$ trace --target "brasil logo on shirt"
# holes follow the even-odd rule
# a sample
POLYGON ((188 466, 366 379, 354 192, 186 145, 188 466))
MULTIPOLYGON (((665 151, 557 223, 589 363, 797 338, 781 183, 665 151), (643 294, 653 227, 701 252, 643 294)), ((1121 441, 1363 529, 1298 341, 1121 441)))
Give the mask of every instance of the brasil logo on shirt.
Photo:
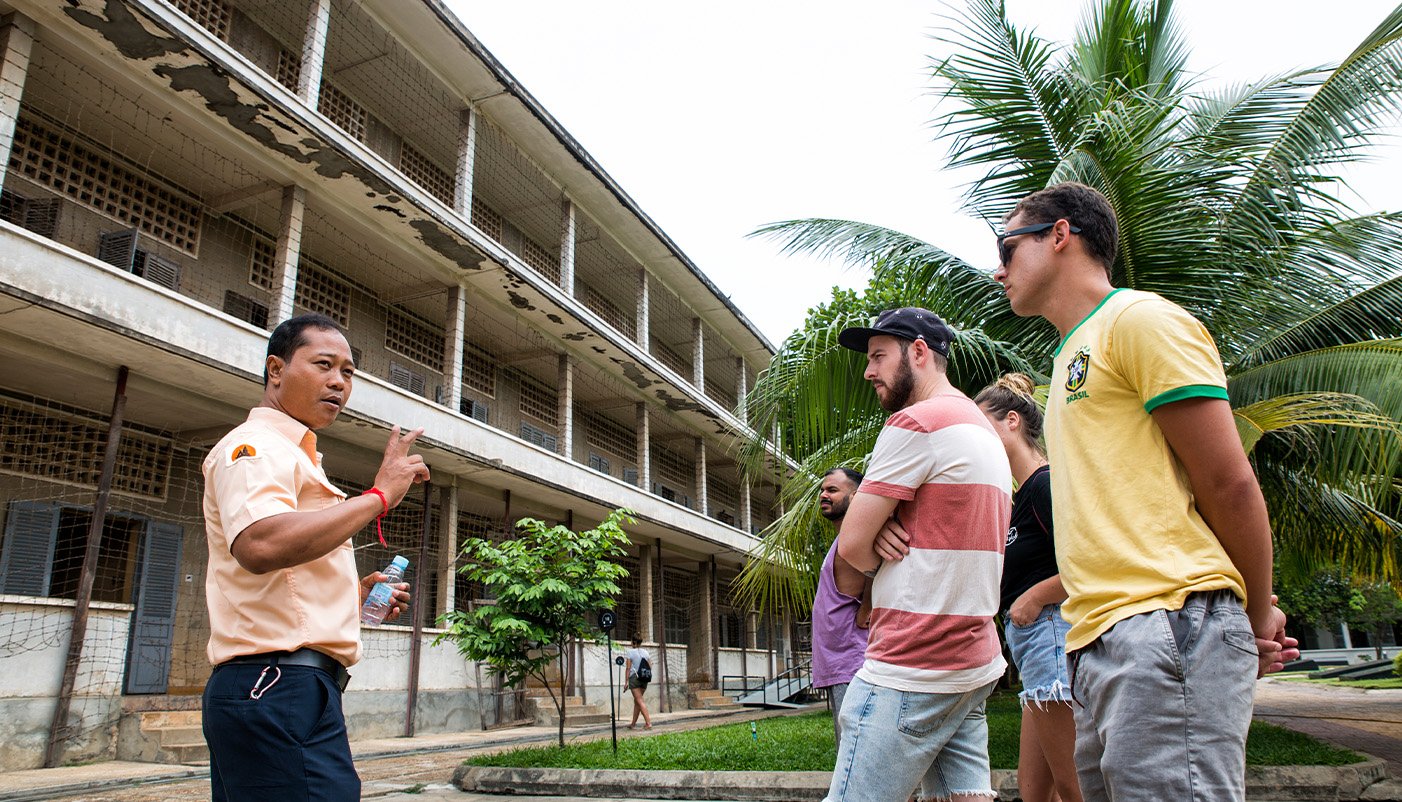
POLYGON ((1088 376, 1090 357, 1090 351, 1089 346, 1083 346, 1077 351, 1072 360, 1068 365, 1068 376, 1064 386, 1066 390, 1070 393, 1065 400, 1067 404, 1080 399, 1088 397, 1088 393, 1083 389, 1088 376))

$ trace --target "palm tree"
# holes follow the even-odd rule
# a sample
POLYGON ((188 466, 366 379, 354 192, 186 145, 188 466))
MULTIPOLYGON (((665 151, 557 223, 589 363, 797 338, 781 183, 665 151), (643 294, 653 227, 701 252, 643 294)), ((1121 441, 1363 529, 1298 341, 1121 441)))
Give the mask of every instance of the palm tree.
MULTIPOLYGON (((1282 565, 1301 568, 1336 561, 1364 574, 1397 580, 1402 494, 1402 213, 1360 214, 1339 198, 1341 166, 1359 161, 1402 107, 1402 6, 1391 14, 1342 61, 1210 92, 1185 67, 1187 49, 1169 0, 1097 0, 1069 46, 1056 46, 1014 26, 999 0, 972 0, 936 37, 948 54, 931 62, 941 111, 937 132, 950 148, 949 166, 983 170, 965 193, 964 210, 995 227, 1023 196, 1054 183, 1072 179, 1099 188, 1117 209, 1121 236, 1113 283, 1160 294, 1193 312, 1211 330, 1225 362, 1239 430, 1267 497, 1282 565)), ((786 514, 768 530, 760 555, 741 578, 742 589, 759 603, 803 607, 811 597, 813 571, 828 539, 812 516, 818 475, 833 465, 861 466, 884 417, 861 377, 861 358, 836 347, 836 332, 890 306, 912 304, 937 310, 960 331, 950 377, 968 393, 1009 367, 1046 378, 1058 334, 1048 323, 1014 316, 990 274, 918 239, 873 224, 810 218, 767 225, 755 233, 779 240, 783 250, 837 258, 873 274, 865 294, 838 292, 787 339, 746 402, 756 432, 780 431, 783 450, 799 466, 783 488, 786 514)), ((763 444, 753 443, 741 455, 746 466, 759 466, 763 444)))

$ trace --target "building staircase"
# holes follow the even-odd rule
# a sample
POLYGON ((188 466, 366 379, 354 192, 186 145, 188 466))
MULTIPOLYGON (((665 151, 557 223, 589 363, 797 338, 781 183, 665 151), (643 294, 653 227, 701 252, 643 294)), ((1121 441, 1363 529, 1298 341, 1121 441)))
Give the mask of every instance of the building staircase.
MULTIPOLYGON (((587 704, 580 696, 565 696, 565 727, 582 726, 609 722, 611 718, 608 708, 607 702, 587 704)), ((558 726, 559 721, 556 707, 547 690, 542 687, 527 687, 525 691, 525 709, 538 726, 558 726)))
POLYGON ((791 700, 808 690, 812 685, 810 662, 804 662, 783 672, 757 690, 743 694, 736 699, 737 705, 770 708, 797 708, 802 706, 791 700))
POLYGON ((200 710, 166 710, 138 712, 125 719, 124 726, 135 724, 134 730, 130 728, 121 740, 122 759, 158 763, 192 765, 209 765, 209 753, 202 729, 202 714, 200 710))
POLYGON ((723 710, 728 709, 738 709, 742 707, 729 695, 719 689, 703 689, 692 692, 689 707, 693 709, 723 710))

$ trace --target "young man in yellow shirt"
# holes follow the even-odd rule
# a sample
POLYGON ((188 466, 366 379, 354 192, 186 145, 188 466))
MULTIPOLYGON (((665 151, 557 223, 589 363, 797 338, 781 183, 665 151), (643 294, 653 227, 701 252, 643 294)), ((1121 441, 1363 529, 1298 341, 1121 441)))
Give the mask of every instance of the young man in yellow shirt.
POLYGON ((1272 595, 1272 544, 1266 505, 1235 428, 1221 359, 1206 328, 1183 309, 1155 294, 1111 287, 1109 274, 1117 249, 1117 220, 1107 198, 1088 186, 1066 182, 1027 196, 1010 214, 998 239, 1000 266, 995 273, 1016 315, 1045 317, 1064 337, 1055 353, 1045 429, 1051 465, 1058 565, 1069 596, 1062 609, 1072 625, 1067 644, 1073 667, 1078 772, 1085 800, 1244 800, 1244 748, 1256 679, 1299 655, 1272 595))

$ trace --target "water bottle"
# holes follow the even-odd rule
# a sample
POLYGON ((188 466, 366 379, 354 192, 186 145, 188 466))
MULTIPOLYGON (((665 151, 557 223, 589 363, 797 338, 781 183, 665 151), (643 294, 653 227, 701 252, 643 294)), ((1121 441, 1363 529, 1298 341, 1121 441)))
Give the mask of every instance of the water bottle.
POLYGON ((389 578, 385 581, 377 583, 368 594, 360 613, 360 622, 366 625, 375 625, 380 624, 393 607, 394 584, 400 583, 408 563, 407 559, 401 556, 395 556, 390 565, 382 572, 389 578))

